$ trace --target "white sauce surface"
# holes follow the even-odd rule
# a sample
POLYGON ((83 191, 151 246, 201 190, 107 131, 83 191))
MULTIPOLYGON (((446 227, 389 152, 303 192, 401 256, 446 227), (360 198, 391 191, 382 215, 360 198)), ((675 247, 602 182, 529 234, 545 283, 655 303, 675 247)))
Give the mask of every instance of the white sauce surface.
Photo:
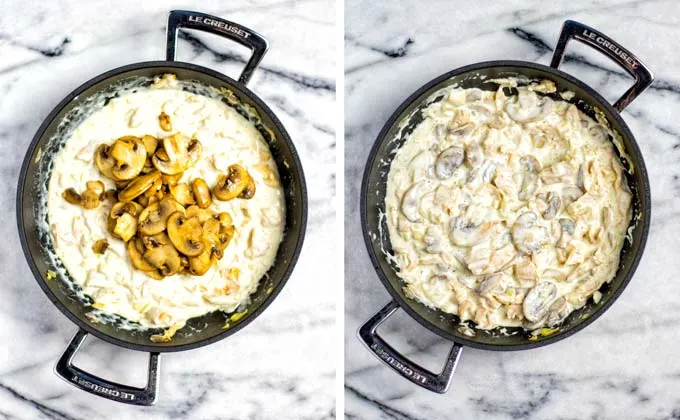
POLYGON ((259 281, 273 264, 283 235, 285 220, 285 205, 276 165, 262 136, 252 124, 232 108, 217 100, 183 91, 163 78, 162 83, 111 100, 106 106, 92 114, 78 127, 55 158, 48 193, 48 218, 55 251, 72 277, 103 311, 117 314, 146 327, 181 327, 190 318, 217 310, 231 312, 249 301, 249 295, 256 290, 259 281), (195 166, 185 172, 181 182, 190 183, 194 178, 202 177, 212 189, 219 174, 226 173, 229 165, 238 163, 248 170, 256 184, 256 193, 251 200, 236 199, 225 202, 214 199, 210 208, 216 212, 227 212, 232 216, 236 231, 221 259, 204 276, 176 275, 159 280, 154 280, 132 266, 123 241, 111 236, 105 227, 111 203, 102 203, 97 209, 89 210, 67 203, 60 194, 70 186, 82 192, 87 181, 100 180, 105 183, 107 189, 115 187, 114 183, 100 174, 93 161, 95 149, 102 143, 111 144, 115 139, 127 135, 165 137, 175 132, 200 139, 203 147, 202 155, 195 166), (158 116, 162 111, 171 116, 173 132, 163 132, 158 124, 158 116), (94 254, 92 244, 105 237, 111 245, 103 255, 94 254), (238 268, 239 274, 235 277, 232 268, 238 268))
MULTIPOLYGON (((394 158, 387 180, 386 213, 390 239, 407 295, 427 305, 475 322, 478 328, 489 329, 501 326, 521 326, 528 329, 558 325, 572 311, 583 306, 591 295, 599 300, 597 289, 614 277, 631 217, 631 195, 622 167, 609 136, 614 136, 610 129, 586 116, 573 105, 563 101, 554 101, 537 94, 555 92, 553 82, 546 81, 518 89, 520 94, 507 97, 500 88, 497 92, 470 89, 450 88, 442 101, 433 104, 424 111, 425 120, 412 132, 394 158)), ((503 80, 500 85, 516 86, 515 80, 503 80)))

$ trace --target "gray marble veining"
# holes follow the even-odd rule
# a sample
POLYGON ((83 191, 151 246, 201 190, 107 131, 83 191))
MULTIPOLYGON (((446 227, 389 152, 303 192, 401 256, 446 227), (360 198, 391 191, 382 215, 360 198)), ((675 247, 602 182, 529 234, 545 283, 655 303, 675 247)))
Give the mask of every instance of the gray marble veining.
MULTIPOLYGON (((680 419, 680 361, 677 357, 677 344, 680 333, 680 283, 674 279, 680 274, 680 259, 676 258, 680 225, 680 118, 680 60, 674 40, 680 36, 680 8, 676 1, 578 1, 563 2, 525 1, 489 2, 431 1, 372 2, 364 0, 346 1, 345 58, 346 83, 345 104, 345 230, 346 240, 345 353, 346 357, 345 416, 351 419, 680 419), (356 329, 389 300, 370 263, 362 241, 358 211, 359 189, 367 153, 385 121, 406 97, 432 78, 461 66, 487 60, 512 59, 548 64, 563 20, 574 19, 599 29, 639 56, 655 73, 656 83, 622 113, 642 149, 651 182, 653 206, 652 225, 645 254, 632 282, 612 308, 593 324, 569 339, 532 351, 502 353, 465 348, 448 394, 438 395, 417 388, 381 364, 356 339, 356 329)), ((615 65, 578 43, 570 43, 562 69, 592 86, 613 102, 633 81, 615 65)), ((389 320, 381 330, 394 346, 432 370, 439 370, 450 345, 401 313, 389 320)))
MULTIPOLYGON (((9 221, 0 226, 0 298, 0 419, 232 419, 326 419, 335 417, 335 377, 334 352, 335 300, 317 274, 322 270, 335 271, 332 261, 336 249, 324 234, 335 227, 334 195, 335 147, 335 12, 334 1, 166 1, 72 1, 29 2, 4 0, 0 23, 0 180, 5 187, 0 204, 9 221), (310 213, 306 242, 294 274, 279 297, 255 322, 227 340, 194 351, 163 355, 159 403, 153 408, 128 407, 84 393, 61 381, 52 373, 53 365, 77 328, 47 300, 33 279, 20 249, 15 221, 15 193, 20 164, 32 136, 52 108, 75 87, 104 71, 134 62, 164 59, 167 12, 174 8, 193 9, 239 22, 260 32, 270 41, 270 50, 248 86, 278 114, 300 153, 306 175, 310 202, 310 213)), ((145 380, 146 354, 119 349, 90 337, 75 362, 104 377, 141 387, 145 380)), ((197 63, 235 77, 242 67, 247 51, 220 38, 195 32, 182 34, 178 49, 178 59, 197 63)))

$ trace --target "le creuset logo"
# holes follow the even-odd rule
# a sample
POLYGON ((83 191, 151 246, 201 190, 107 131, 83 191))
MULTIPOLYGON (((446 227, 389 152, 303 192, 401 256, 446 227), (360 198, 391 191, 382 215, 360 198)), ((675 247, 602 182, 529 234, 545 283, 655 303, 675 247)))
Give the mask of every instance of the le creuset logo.
POLYGON ((117 397, 126 400, 135 400, 135 395, 120 391, 115 390, 98 385, 77 376, 73 376, 72 381, 77 383, 84 387, 92 390, 98 393, 103 394, 109 395, 113 397, 117 397))
POLYGON ((588 39, 592 40, 613 52, 627 63, 634 69, 635 69, 639 66, 639 62, 634 58, 628 55, 622 48, 600 36, 586 29, 583 32, 583 36, 588 39))
POLYGON ((413 370, 396 360, 388 353, 375 343, 370 346, 379 356, 383 360, 400 371, 407 375, 424 384, 427 382, 427 378, 413 371, 413 370))
POLYGON ((235 26, 230 25, 226 22, 210 18, 205 18, 201 16, 190 15, 187 19, 191 22, 202 23, 208 25, 217 27, 238 35, 245 38, 248 38, 250 34, 247 32, 235 26))

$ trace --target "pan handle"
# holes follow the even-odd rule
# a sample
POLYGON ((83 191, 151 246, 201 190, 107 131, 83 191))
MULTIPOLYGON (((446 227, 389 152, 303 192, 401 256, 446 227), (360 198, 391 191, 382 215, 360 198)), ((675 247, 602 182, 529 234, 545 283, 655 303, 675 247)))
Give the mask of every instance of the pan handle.
POLYGON ((247 84, 255 70, 268 50, 268 42, 258 33, 248 28, 233 22, 217 17, 202 13, 184 10, 172 10, 169 14, 167 29, 167 52, 166 57, 167 61, 175 61, 175 54, 178 29, 184 27, 191 29, 207 32, 227 38, 244 46, 249 48, 252 54, 244 69, 239 77, 239 82, 247 84))
POLYGON ((602 33, 588 26, 568 19, 564 23, 549 66, 557 69, 562 62, 568 41, 574 39, 579 41, 599 51, 614 61, 636 80, 634 85, 625 92, 613 105, 619 112, 623 111, 631 102, 651 85, 654 78, 652 72, 636 56, 602 33))
POLYGON ((56 364, 55 369, 57 376, 76 387, 92 394, 126 404, 145 406, 154 405, 157 399, 158 382, 160 359, 160 353, 150 353, 148 379, 146 388, 138 388, 124 385, 109 381, 89 373, 73 365, 72 360, 82 344, 88 333, 84 329, 79 329, 56 364))
POLYGON ((373 354, 402 376, 419 386, 437 393, 445 393, 448 389, 452 380, 455 368, 462 352, 462 347, 454 342, 442 371, 438 374, 432 372, 411 361, 392 347, 377 334, 377 328, 400 307, 395 301, 391 301, 363 325, 358 332, 359 338, 373 354))

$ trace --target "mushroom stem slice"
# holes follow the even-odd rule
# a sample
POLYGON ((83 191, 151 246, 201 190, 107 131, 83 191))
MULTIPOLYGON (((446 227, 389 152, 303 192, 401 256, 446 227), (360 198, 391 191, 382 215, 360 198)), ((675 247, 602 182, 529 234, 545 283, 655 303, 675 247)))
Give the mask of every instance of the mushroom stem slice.
POLYGON ((208 208, 212 203, 212 199, 210 190, 207 184, 202 178, 197 178, 193 180, 191 185, 195 200, 197 205, 202 209, 208 208))
POLYGON ((160 179, 160 172, 154 171, 144 175, 140 176, 131 181, 118 195, 118 199, 122 202, 132 201, 133 200, 147 191, 160 179))

